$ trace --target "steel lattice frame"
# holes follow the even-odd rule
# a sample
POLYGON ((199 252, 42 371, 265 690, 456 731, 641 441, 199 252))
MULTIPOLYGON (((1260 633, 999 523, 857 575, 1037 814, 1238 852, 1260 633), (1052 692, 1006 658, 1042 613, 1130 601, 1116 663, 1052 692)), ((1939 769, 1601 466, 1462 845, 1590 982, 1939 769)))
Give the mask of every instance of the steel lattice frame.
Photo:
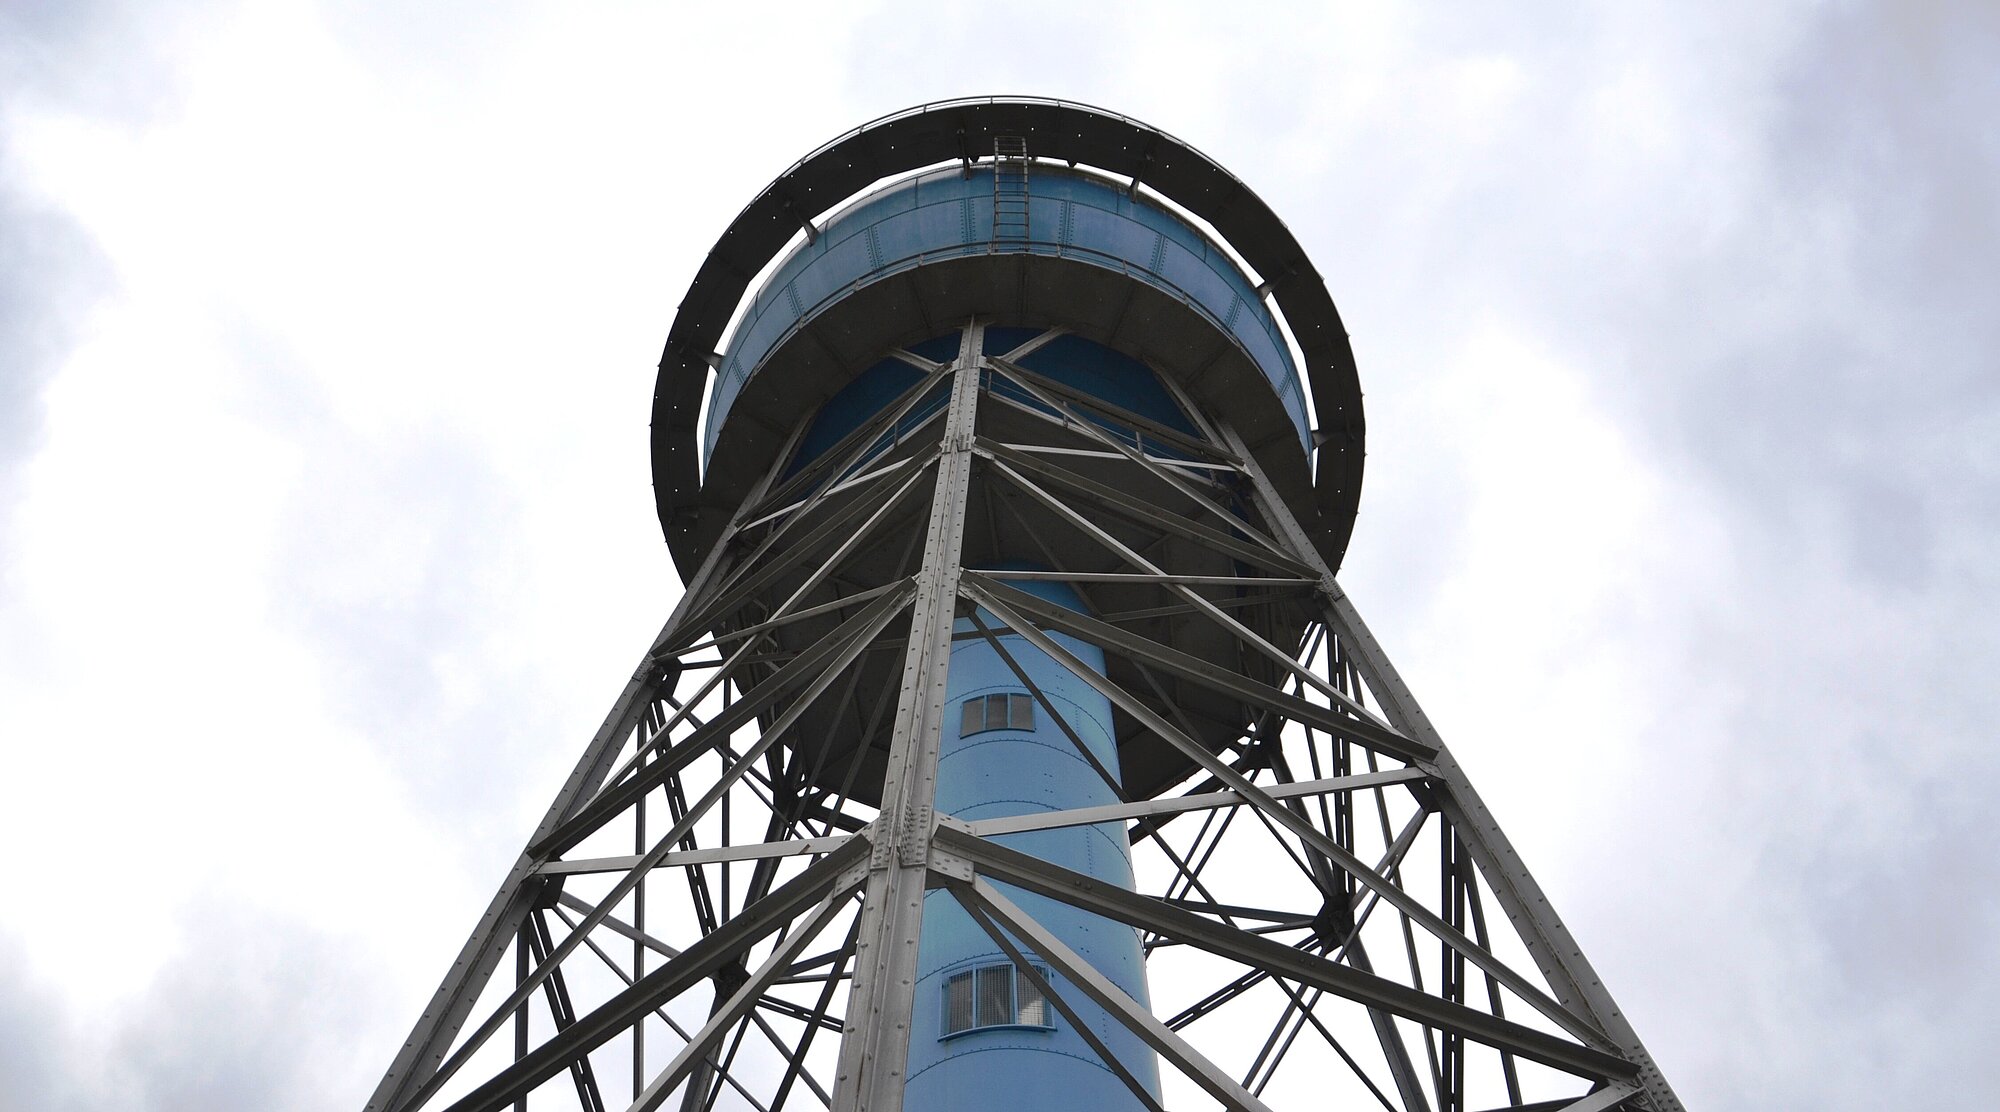
MULTIPOLYGON (((898 352, 926 378, 811 466, 787 476, 785 453, 716 544, 521 855, 368 1105, 370 1111, 566 1106, 894 1109, 901 1107, 923 893, 944 887, 1084 1036, 1073 1006, 1090 1000, 1139 1034, 1169 1068, 1165 1104, 1212 1100, 1235 1110, 1313 1103, 1445 1112, 1492 1107, 1677 1112, 1681 1105, 1248 448, 1185 400, 1202 433, 1189 438, 1039 377, 1017 363, 1035 344, 987 358, 974 321, 949 365, 898 352), (1053 657, 1112 700, 1130 737, 1178 754, 1187 771, 1172 788, 1111 806, 963 823, 932 811, 943 699, 953 637, 988 638, 1008 660, 1030 650, 1053 657), (1138 1007, 1020 908, 1022 890, 1064 902, 1142 931, 1157 1012, 1138 1007), (1011 831, 1122 822, 1133 844, 1139 893, 1071 873, 992 840, 1011 831), (872 750, 848 754, 839 780, 799 730, 809 711, 849 724, 872 750), (1060 572, 983 571, 967 566, 967 542, 1040 546, 1060 572), (1164 628, 1224 637, 1241 663, 1230 669, 1146 635, 1164 628), (1250 709, 1220 743, 1182 695, 1199 689, 1250 709), (1093 604, 1087 617, 1010 585, 1039 575, 1065 580, 1093 604), (1076 661, 1051 632, 1098 644, 1118 665, 1102 675, 1076 661), (898 678, 864 685, 870 661, 898 678), (1301 630, 1283 645, 1258 631, 1301 630)), ((1112 1061, 1143 1107, 1158 1103, 1112 1061)))

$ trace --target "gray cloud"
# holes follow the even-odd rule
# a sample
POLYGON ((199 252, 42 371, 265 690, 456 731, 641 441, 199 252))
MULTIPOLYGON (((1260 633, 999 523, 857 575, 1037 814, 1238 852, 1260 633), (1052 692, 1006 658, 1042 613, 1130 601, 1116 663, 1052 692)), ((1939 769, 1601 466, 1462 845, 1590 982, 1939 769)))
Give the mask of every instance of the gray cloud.
POLYGON ((68 1018, 62 1000, 52 987, 31 979, 27 955, 12 941, 0 936, 0 1103, 9 1108, 44 1109, 59 1112, 86 1106, 78 1100, 69 1076, 68 1018))
POLYGON ((347 1090, 358 1054, 353 1035, 381 1005, 367 983, 345 975, 362 957, 335 932, 243 907, 197 901, 185 915, 154 925, 181 940, 178 949, 143 990, 111 1013, 85 1018, 73 1014, 53 985, 36 982, 23 972, 33 964, 11 944, 0 968, 0 1104, 10 1109, 63 1110, 119 1107, 174 1112, 259 1112, 269 1109, 337 1109, 351 1107, 360 1098, 347 1090))
POLYGON ((0 11, 0 84, 10 89, 10 100, 54 103, 104 119, 136 124, 157 118, 174 107, 180 84, 175 58, 161 49, 179 33, 215 14, 212 4, 161 6, 93 0, 71 3, 60 0, 21 0, 0 11))
POLYGON ((1920 587, 1934 571, 1953 515, 1990 504, 1999 473, 1979 446, 2000 419, 2000 375, 1994 374, 2000 327, 1990 308, 2000 290, 2000 219, 1991 200, 2000 184, 2000 139, 1980 124, 1980 108, 2000 98, 2000 77, 1986 61, 2000 40, 2000 19, 1971 5, 1838 5, 1819 11, 1772 70, 1724 87, 1740 115, 1713 123, 1732 142, 1703 142, 1671 169, 1694 181, 1712 159, 1736 185, 1719 204, 1668 211, 1661 241, 1632 241, 1656 249, 1600 272, 1597 292, 1574 307, 1601 327, 1568 330, 1624 375, 1609 396, 1625 398, 1635 433, 1659 439, 1740 513, 1747 535, 1765 544, 1819 529, 1812 512, 1830 513, 1852 569, 1885 589, 1920 587))
POLYGON ((0 143, 0 541, 6 537, 8 513, 17 491, 15 470, 35 453, 42 441, 42 395, 77 338, 82 317, 108 280, 104 260, 74 221, 29 199, 14 185, 14 172, 0 143))
POLYGON ((244 1109, 351 1107, 352 1096, 329 1084, 346 1078, 354 1054, 352 1034, 382 1002, 368 996, 368 985, 341 975, 359 959, 357 952, 311 924, 274 918, 240 907, 212 906, 197 910, 183 928, 190 943, 117 1024, 111 1075, 118 1105, 171 1112, 244 1109))
MULTIPOLYGON (((1713 734, 1662 726, 1645 761, 1660 846, 1684 846, 1650 860, 1647 905, 1657 916, 1598 946, 1634 963, 1641 995, 1676 1001, 1655 1018, 1667 1066, 1689 1097, 1724 1107, 1856 1107, 1919 1085, 1947 1103, 1991 1090, 1991 1057, 1976 1049, 2000 1033, 1992 1003, 2000 984, 1986 941, 2000 912, 2000 867, 1978 850, 2000 764, 1988 743, 2000 706, 1989 681, 2000 656, 2000 578, 1992 559, 2000 474, 1991 449, 2000 431, 2000 269, 1994 198, 2000 195, 2000 142, 1982 118, 2000 96, 2000 20, 1970 6, 1839 5, 1816 13, 1770 71, 1724 86, 1738 115, 1710 122, 1732 142, 1698 145, 1675 169, 1699 192, 1705 170, 1732 182, 1702 210, 1660 192, 1660 234, 1624 238, 1633 258, 1568 276, 1581 300, 1555 292, 1556 275, 1528 285, 1520 306, 1586 364, 1609 368, 1601 394, 1664 468, 1695 483, 1726 521, 1733 561, 1719 594, 1686 598, 1686 647, 1664 690, 1689 692, 1721 717, 1713 734)), ((1662 700, 1663 722, 1685 726, 1687 705, 1662 700)))
MULTIPOLYGON (((831 71, 817 140, 854 123, 842 101, 881 111, 930 97, 1005 89, 1075 95, 1155 120, 1236 168, 1286 216, 1326 273, 1353 331, 1378 423, 1370 491, 1352 562, 1377 631, 1399 646, 1471 545, 1467 465, 1409 415, 1471 321, 1489 315, 1590 374, 1586 389, 1648 469, 1683 484, 1728 533, 1721 583, 1669 577, 1649 588, 1681 600, 1652 625, 1636 620, 1589 643, 1660 663, 1642 713, 1659 724, 1638 740, 1617 829, 1578 839, 1565 868, 1594 882, 1557 898, 1692 1107, 1874 1107, 1886 1092, 1930 1092, 1942 1103, 1992 1091, 1998 867, 1985 854, 2000 643, 1994 521, 2000 520, 1999 287, 2000 139, 1985 118, 2000 96, 2000 16, 1971 5, 1841 5, 1775 13, 1633 8, 1415 17, 1416 63, 1511 63, 1491 119, 1476 127, 1435 107, 1451 67, 1390 73, 1392 88, 1357 107, 1338 27, 1206 23, 1179 46, 1059 5, 1017 21, 1025 29, 1084 21, 1037 42, 996 41, 991 24, 891 6, 857 29, 831 71), (1259 57, 1255 69, 1201 76, 1190 60, 1216 54, 1209 33, 1259 57), (980 76, 901 58, 979 58, 980 76)), ((477 840, 519 843, 504 807, 528 754, 580 741, 526 690, 535 679, 490 650, 493 606, 536 583, 509 551, 530 519, 493 461, 446 428, 383 444, 344 424, 298 380, 286 339, 243 325, 235 334, 258 414, 298 449, 309 492, 286 509, 272 623, 319 653, 340 723, 368 736, 441 823, 477 828, 477 840)), ((0 1094, 11 1107, 237 1107, 346 1106, 380 1061, 357 1062, 341 1032, 398 1030, 410 1017, 337 974, 369 963, 320 926, 214 904, 176 927, 191 941, 113 1026, 102 1092, 75 1081, 82 1046, 59 990, 0 960, 0 1094)), ((38 442, 38 401, 110 272, 78 225, 24 194, 0 144, 0 545, 13 475, 38 442)), ((177 65, 152 47, 172 29, 138 8, 15 3, 0 16, 0 103, 59 102, 93 119, 140 125, 174 104, 177 65)), ((400 95, 423 99, 483 63, 501 24, 414 26, 380 6, 328 13, 330 32, 400 95)), ((747 157, 765 174, 798 152, 759 141, 747 157)), ((1671 553, 1682 523, 1661 521, 1650 539, 1671 553)))
MULTIPOLYGON (((51 105, 109 122, 139 124, 171 106, 177 89, 170 61, 160 53, 156 42, 172 25, 164 14, 109 4, 30 1, 0 7, 0 542, 6 539, 16 484, 13 472, 41 446, 42 393, 77 340, 84 316, 115 282, 109 262, 85 230, 48 198, 35 197, 27 188, 10 133, 16 112, 51 105)), ((178 17, 190 20, 197 12, 183 9, 178 17)))
POLYGON ((301 482, 280 513, 272 588, 272 625, 312 646, 335 721, 366 740, 426 801, 426 812, 454 816, 476 830, 499 819, 501 799, 522 766, 564 734, 533 692, 532 675, 505 672, 494 642, 504 638, 530 585, 520 557, 525 532, 518 497, 480 446, 440 424, 408 437, 385 438, 345 422, 313 385, 302 358, 282 339, 244 324, 234 335, 252 407, 298 454, 301 482))

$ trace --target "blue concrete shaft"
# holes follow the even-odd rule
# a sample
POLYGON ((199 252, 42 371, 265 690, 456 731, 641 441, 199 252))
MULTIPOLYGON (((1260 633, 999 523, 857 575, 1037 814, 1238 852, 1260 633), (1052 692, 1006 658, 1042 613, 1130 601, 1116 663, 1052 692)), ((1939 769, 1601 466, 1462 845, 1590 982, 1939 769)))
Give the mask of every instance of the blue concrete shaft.
MULTIPOLYGON (((946 891, 933 889, 925 899, 905 1104, 913 1112, 995 1112, 1140 1108, 1139 1101, 1053 1006, 1041 1015, 1047 1026, 1013 1023, 948 1033, 946 993, 954 974, 1009 965, 1008 957, 946 891)), ((964 705, 973 700, 976 718, 987 696, 1028 695, 1028 689, 991 644, 982 639, 956 641, 951 660, 936 800, 939 812, 968 820, 1020 815, 1114 803, 1117 798, 1043 706, 1034 706, 1032 726, 965 731, 964 705)), ((1014 888, 1006 894, 1143 1006, 1148 999, 1142 950, 1136 930, 1014 888)), ((1001 644, 1103 766, 1117 776, 1111 705, 1104 696, 1018 636, 1001 636, 1001 644)), ((1131 859, 1122 823, 1012 834, 996 840, 1051 862, 1129 888, 1133 885, 1131 859)), ((1122 1064, 1158 1096, 1155 1055, 1135 1035, 1059 977, 1051 977, 1059 994, 1075 1008, 1122 1064)), ((1062 583, 1030 582, 1020 586, 1066 607, 1084 609, 1075 592, 1062 583)), ((1067 649, 1102 672, 1102 649, 1060 634, 1052 635, 1067 649)), ((989 630, 1004 628, 991 614, 981 614, 989 630)), ((959 619, 960 633, 974 629, 970 619, 959 619)))

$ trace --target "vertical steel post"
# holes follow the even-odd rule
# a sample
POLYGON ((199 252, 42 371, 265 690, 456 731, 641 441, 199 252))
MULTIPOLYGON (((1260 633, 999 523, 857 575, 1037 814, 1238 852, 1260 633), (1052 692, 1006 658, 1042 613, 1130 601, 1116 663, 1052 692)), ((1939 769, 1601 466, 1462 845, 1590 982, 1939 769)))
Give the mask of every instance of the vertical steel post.
POLYGON ((834 1112, 898 1112, 902 1104, 924 893, 927 886, 927 850, 932 824, 939 742, 958 590, 980 384, 979 360, 984 328, 976 320, 963 329, 958 355, 951 368, 951 393, 904 664, 880 812, 876 822, 834 1095, 834 1112))

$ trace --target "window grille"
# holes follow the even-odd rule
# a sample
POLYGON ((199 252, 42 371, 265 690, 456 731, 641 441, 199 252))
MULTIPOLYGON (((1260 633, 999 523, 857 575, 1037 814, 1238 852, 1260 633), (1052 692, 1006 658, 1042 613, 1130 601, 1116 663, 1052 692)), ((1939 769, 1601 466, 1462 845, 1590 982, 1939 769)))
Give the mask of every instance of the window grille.
POLYGON ((983 1027, 1006 1025, 1013 1021, 1013 969, 1010 965, 982 967, 976 971, 977 1025, 983 1027))
POLYGON ((1004 693, 970 697, 963 702, 960 736, 1001 729, 1032 730, 1035 726, 1034 700, 1025 693, 1004 693))
MULTIPOLYGON (((953 974, 945 981, 942 1038, 972 1030, 997 1027, 1053 1028, 1046 999, 1030 979, 1019 976, 1011 963, 983 966, 953 974)), ((1047 969, 1037 965, 1037 971, 1045 978, 1049 976, 1047 969)))
POLYGON ((944 1013, 945 1017, 944 1034, 950 1034, 973 1028, 973 971, 968 971, 951 976, 946 982, 944 1013))
MULTIPOLYGON (((1048 1005, 1040 990, 1032 979, 1026 976, 1018 976, 1016 985, 1017 993, 1017 1022, 1022 1025, 1041 1027, 1053 1026, 1048 1019, 1048 1005)), ((1038 968, 1037 972, 1046 978, 1047 972, 1038 968)))

